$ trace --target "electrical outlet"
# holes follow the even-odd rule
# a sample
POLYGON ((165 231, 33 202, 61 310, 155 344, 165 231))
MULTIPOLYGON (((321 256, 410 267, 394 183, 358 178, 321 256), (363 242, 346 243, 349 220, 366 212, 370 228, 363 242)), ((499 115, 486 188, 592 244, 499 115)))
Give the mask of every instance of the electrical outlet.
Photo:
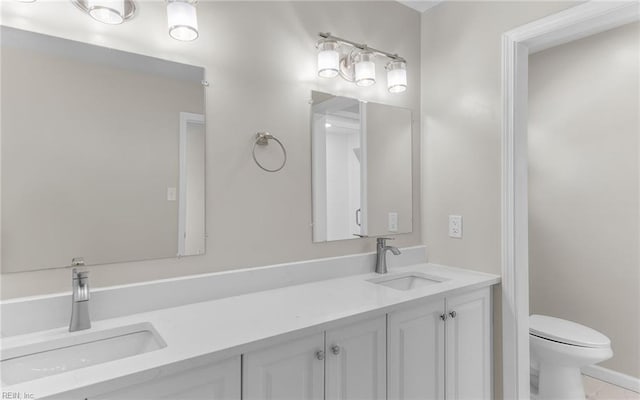
POLYGON ((388 231, 391 232, 397 232, 398 230, 398 213, 394 212, 389 212, 388 215, 388 231))
POLYGON ((456 215, 449 215, 449 237, 454 238, 462 238, 462 216, 456 215))
POLYGON ((177 191, 175 187, 168 187, 167 190, 167 200, 170 201, 176 201, 177 197, 177 191))

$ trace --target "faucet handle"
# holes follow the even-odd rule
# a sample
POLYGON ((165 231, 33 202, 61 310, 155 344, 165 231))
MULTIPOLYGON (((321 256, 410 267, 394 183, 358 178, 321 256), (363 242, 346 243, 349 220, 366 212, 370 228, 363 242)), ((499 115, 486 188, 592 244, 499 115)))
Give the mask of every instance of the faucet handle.
POLYGON ((72 271, 72 279, 84 279, 88 278, 89 272, 90 271, 84 270, 78 270, 77 268, 73 268, 72 271))
POLYGON ((383 245, 385 245, 387 240, 395 240, 395 238, 389 237, 378 237, 377 240, 377 242, 383 245))

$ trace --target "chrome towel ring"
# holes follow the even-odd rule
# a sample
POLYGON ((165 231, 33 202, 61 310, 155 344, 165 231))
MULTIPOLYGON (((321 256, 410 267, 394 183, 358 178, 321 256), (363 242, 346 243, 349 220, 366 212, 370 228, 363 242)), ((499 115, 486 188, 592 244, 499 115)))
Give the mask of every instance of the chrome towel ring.
POLYGON ((253 159, 258 166, 265 171, 270 172, 276 172, 280 170, 285 166, 287 159, 287 153, 285 148, 283 144, 279 139, 272 135, 267 132, 258 132, 252 149, 252 153, 253 159), (279 144, 283 152, 283 159, 282 163, 278 168, 272 169, 267 168, 262 165, 257 159, 255 152, 257 145, 264 146, 268 145, 270 139, 272 139, 279 144))

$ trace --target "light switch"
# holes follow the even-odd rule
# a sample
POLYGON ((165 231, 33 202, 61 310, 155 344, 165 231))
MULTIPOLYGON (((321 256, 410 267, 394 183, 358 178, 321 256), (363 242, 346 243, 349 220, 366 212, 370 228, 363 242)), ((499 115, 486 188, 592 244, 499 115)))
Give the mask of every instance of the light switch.
POLYGON ((177 196, 177 192, 175 187, 168 187, 167 190, 167 200, 170 201, 176 201, 177 196))
POLYGON ((389 214, 388 212, 388 231, 391 232, 397 232, 398 230, 398 213, 394 212, 390 212, 389 214))
POLYGON ((454 238, 462 238, 462 216, 456 215, 449 215, 449 237, 454 238))

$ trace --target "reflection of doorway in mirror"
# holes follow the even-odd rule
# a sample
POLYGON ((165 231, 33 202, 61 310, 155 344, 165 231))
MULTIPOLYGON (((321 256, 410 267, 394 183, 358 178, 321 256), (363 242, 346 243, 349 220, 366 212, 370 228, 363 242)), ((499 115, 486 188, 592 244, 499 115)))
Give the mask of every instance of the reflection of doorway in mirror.
POLYGON ((360 194, 360 128, 342 127, 335 123, 326 129, 327 197, 327 240, 338 240, 351 237, 355 233, 360 234, 360 229, 362 222, 360 194))
POLYGON ((180 112, 180 166, 179 183, 180 187, 179 196, 178 251, 178 256, 205 254, 205 226, 205 138, 204 115, 180 112))
POLYGON ((354 99, 332 97, 313 104, 312 135, 314 158, 313 156, 314 241, 327 241, 349 239, 362 234, 366 223, 361 194, 363 162, 362 144, 362 130, 360 110, 360 102, 354 99))

